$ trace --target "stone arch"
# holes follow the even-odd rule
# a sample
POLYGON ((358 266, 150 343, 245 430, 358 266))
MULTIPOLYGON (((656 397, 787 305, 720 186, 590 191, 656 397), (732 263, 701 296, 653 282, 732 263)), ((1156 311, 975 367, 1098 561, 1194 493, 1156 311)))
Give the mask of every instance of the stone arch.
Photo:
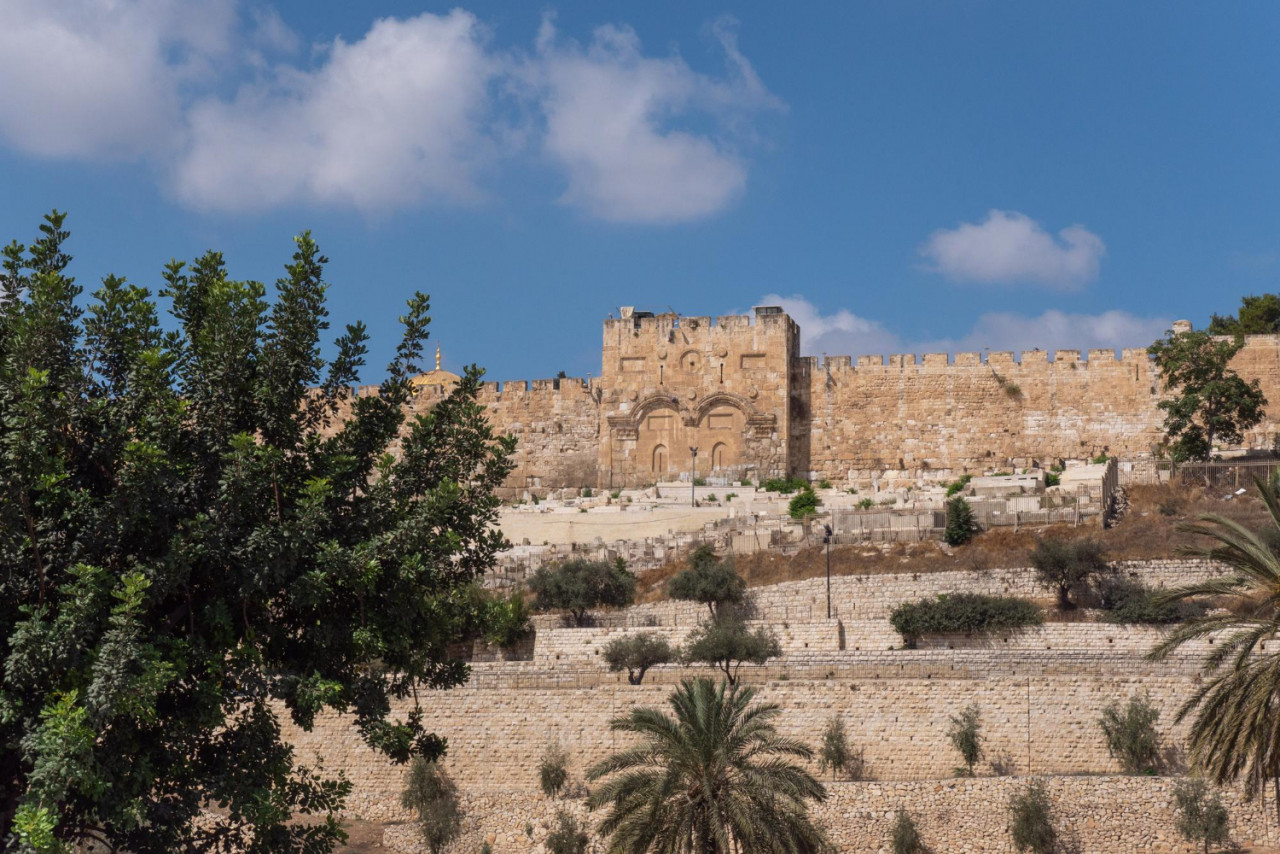
POLYGON ((726 468, 734 464, 728 446, 723 442, 718 442, 711 448, 711 468, 714 471, 726 468))
POLYGON ((670 458, 667 447, 660 443, 654 446, 652 453, 652 471, 656 474, 662 474, 667 472, 670 458))
POLYGON ((738 395, 721 392, 709 395, 697 403, 693 414, 695 423, 701 424, 712 410, 724 407, 732 407, 738 409, 748 418, 755 414, 755 410, 748 400, 738 395))

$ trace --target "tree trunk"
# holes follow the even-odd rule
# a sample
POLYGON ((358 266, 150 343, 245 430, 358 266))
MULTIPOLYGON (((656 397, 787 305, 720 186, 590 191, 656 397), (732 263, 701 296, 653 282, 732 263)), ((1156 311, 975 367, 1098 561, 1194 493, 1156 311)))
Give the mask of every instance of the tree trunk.
POLYGON ((1070 587, 1068 586, 1059 585, 1058 590, 1058 604, 1059 610, 1071 610, 1075 608, 1075 604, 1071 602, 1069 597, 1070 587))

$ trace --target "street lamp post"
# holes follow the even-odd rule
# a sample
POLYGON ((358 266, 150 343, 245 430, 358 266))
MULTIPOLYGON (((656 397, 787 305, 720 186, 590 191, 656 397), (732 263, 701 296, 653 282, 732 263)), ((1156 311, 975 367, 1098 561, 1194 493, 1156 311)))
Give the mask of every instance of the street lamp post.
POLYGON ((832 615, 831 602, 830 552, 830 544, 833 532, 830 524, 824 524, 824 540, 826 555, 826 589, 827 611, 827 619, 830 620, 832 615))
POLYGON ((691 507, 696 507, 696 461, 698 454, 698 446, 691 446, 690 449, 692 462, 691 467, 691 507))

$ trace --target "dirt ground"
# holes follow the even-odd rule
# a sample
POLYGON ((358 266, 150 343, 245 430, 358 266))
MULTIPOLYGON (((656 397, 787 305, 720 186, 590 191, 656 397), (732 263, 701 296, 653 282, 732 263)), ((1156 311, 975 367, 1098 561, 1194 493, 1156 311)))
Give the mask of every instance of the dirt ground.
POLYGON ((348 836, 348 840, 345 845, 336 849, 339 854, 367 854, 367 852, 386 852, 390 850, 384 847, 382 843, 384 832, 388 825, 380 822, 373 822, 354 819, 349 819, 342 825, 348 836))

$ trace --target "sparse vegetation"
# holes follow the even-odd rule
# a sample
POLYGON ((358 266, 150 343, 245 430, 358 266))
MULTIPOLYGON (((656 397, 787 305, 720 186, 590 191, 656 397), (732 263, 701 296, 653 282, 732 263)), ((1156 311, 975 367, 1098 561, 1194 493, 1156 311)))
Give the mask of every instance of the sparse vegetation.
POLYGON ((552 798, 557 798, 567 785, 569 777, 568 766, 568 755, 557 741, 552 740, 546 745, 540 758, 538 767, 539 787, 546 796, 552 798))
POLYGON ((591 498, 595 495, 591 487, 584 487, 580 493, 580 497, 585 498, 591 498))
POLYGON ((708 485, 705 477, 695 477, 693 481, 693 485, 699 487, 708 485))
POLYGON ((1011 822, 1010 830, 1017 852, 1030 851, 1034 854, 1051 854, 1056 846, 1058 836, 1053 824, 1051 804, 1044 783, 1037 779, 1028 783, 1026 787, 1013 796, 1010 803, 1011 822))
POLYGON ((896 814, 891 839, 892 854, 924 854, 925 848, 919 834, 914 821, 907 810, 899 809, 896 814))
POLYGON ((1071 597, 1072 592, 1086 585, 1095 578, 1110 570, 1103 548, 1098 541, 1091 539, 1080 539, 1070 540, 1055 536, 1046 536, 1038 541, 1030 556, 1030 562, 1042 584, 1056 591, 1058 606, 1061 610, 1075 609, 1076 604, 1071 597))
POLYGON ((603 656, 611 672, 627 671, 629 685, 640 685, 648 669, 656 665, 668 663, 676 659, 676 652, 665 637, 651 632, 624 636, 611 640, 604 649, 603 656))
POLYGON ((859 509, 865 510, 870 509, 876 506, 875 501, 871 498, 867 497, 862 499, 857 502, 856 507, 859 509))
POLYGON ((1179 622, 1197 615, 1204 609, 1194 603, 1168 601, 1157 591, 1152 590, 1135 581, 1128 579, 1117 579, 1100 585, 1099 591, 1104 609, 1102 616, 1102 621, 1119 624, 1154 625, 1167 625, 1179 622))
POLYGON ((1217 792, 1211 791, 1202 778, 1195 777, 1179 781, 1174 788, 1174 799, 1178 811, 1177 830, 1189 842, 1199 842, 1203 844, 1205 854, 1209 854, 1212 845, 1225 846, 1230 844, 1229 815, 1217 792))
POLYGON ((890 622, 909 645, 924 635, 1006 631, 1043 624, 1043 617, 1039 609, 1030 601, 1014 597, 997 597, 980 594, 941 594, 935 598, 900 604, 891 613, 890 622))
POLYGON ((963 474, 957 479, 951 482, 946 485, 946 494, 948 498, 954 496, 964 490, 973 478, 973 474, 963 474))
POLYGON ((983 756, 983 738, 981 731, 980 709, 976 705, 972 705, 950 718, 950 724, 947 735, 952 745, 960 754, 964 765, 956 769, 956 775, 972 777, 977 763, 983 756))
POLYGON ((590 609, 604 607, 624 607, 634 602, 636 579, 621 559, 615 562, 574 559, 551 567, 540 567, 529 580, 529 586, 535 596, 534 606, 539 611, 562 610, 569 612, 575 625, 580 627, 587 624, 587 613, 590 609))
POLYGON ((555 816, 555 826, 545 842, 549 854, 586 854, 589 843, 589 836, 582 825, 575 816, 566 809, 562 807, 557 809, 555 816))
POLYGON ((831 772, 833 781, 842 776, 848 780, 859 780, 863 775, 863 763, 861 753, 855 754, 849 746, 845 726, 840 715, 836 712, 828 722, 822 734, 822 743, 819 752, 819 769, 821 773, 831 772))
POLYGON ((460 833, 462 815, 457 788, 446 772, 436 762, 417 757, 410 763, 401 797, 401 806, 414 813, 424 842, 431 854, 439 854, 460 833))
POLYGON ((1114 702, 1105 708, 1098 724, 1104 733, 1110 755, 1118 760, 1126 773, 1151 775, 1157 772, 1160 760, 1159 749, 1159 735, 1155 727, 1161 713, 1151 703, 1148 696, 1135 696, 1123 707, 1114 702))
POLYGON ((820 489, 829 490, 833 488, 832 484, 830 480, 825 478, 820 480, 817 486, 820 489))
POLYGON ((970 505, 963 497, 957 496, 950 499, 946 505, 946 523, 944 533, 944 539, 950 546, 958 546, 966 544, 978 533, 979 527, 970 505))

